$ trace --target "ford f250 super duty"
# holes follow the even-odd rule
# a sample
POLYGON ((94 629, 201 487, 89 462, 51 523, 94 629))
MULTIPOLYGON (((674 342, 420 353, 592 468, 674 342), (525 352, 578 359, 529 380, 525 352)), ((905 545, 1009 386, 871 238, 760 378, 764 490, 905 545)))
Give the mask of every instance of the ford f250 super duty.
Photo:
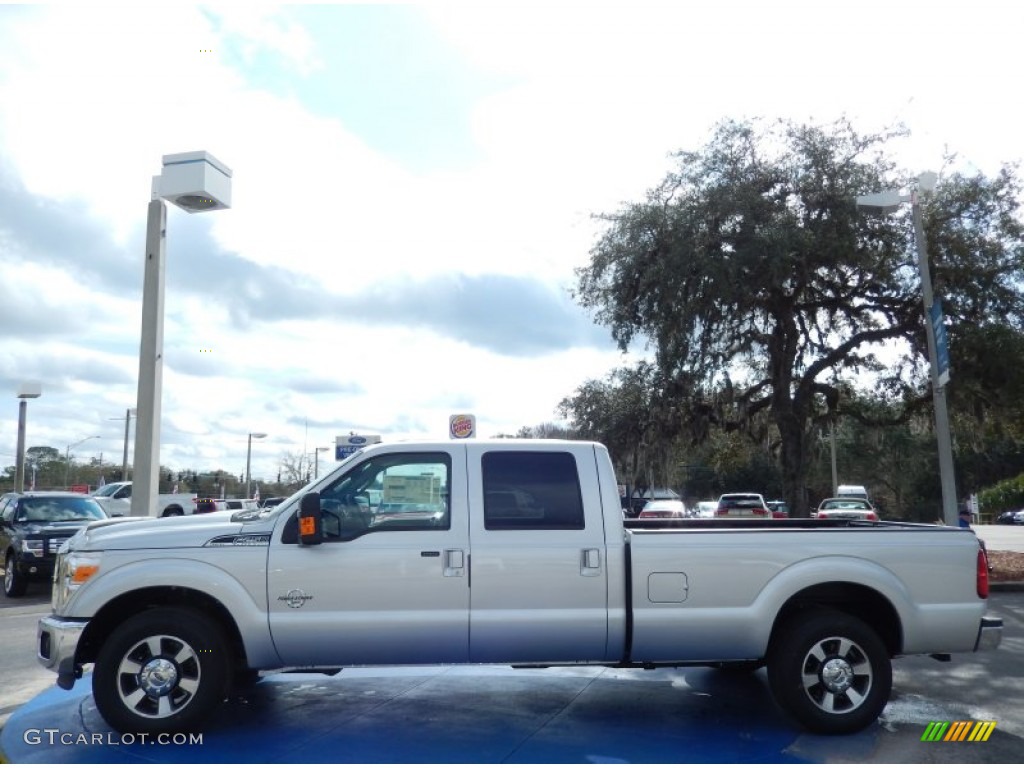
POLYGON ((647 668, 665 665, 765 666, 770 687, 780 706, 810 731, 853 732, 876 720, 891 690, 891 658, 905 654, 947 655, 997 647, 1003 622, 986 616, 987 562, 973 531, 953 527, 856 521, 782 520, 623 520, 612 462, 603 445, 545 439, 372 444, 274 509, 165 519, 109 520, 93 524, 67 542, 56 567, 52 615, 39 621, 38 657, 68 689, 92 662, 92 694, 107 723, 125 732, 171 732, 199 728, 235 685, 267 670, 331 670, 346 666, 422 664, 600 665, 647 668))

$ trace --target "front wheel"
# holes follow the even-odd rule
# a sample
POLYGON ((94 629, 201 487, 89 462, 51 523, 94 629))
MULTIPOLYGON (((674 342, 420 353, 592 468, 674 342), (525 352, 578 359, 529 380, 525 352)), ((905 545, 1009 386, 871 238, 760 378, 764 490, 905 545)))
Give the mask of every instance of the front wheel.
POLYGON ((825 610, 799 614, 787 622, 774 637, 768 659, 768 679, 772 693, 779 705, 811 732, 831 734, 845 734, 861 730, 875 721, 885 707, 891 691, 892 675, 889 653, 877 633, 860 619, 837 611, 825 610))
POLYGON ((19 571, 16 554, 10 553, 6 556, 5 562, 4 583, 4 591, 6 596, 11 598, 23 596, 26 592, 28 580, 26 576, 19 571))
POLYGON ((93 694, 99 712, 111 726, 122 732, 145 733, 187 732, 198 728, 226 696, 234 663, 229 645, 220 626, 199 612, 175 608, 155 608, 130 618, 116 629, 102 646, 96 661, 93 676, 93 694))

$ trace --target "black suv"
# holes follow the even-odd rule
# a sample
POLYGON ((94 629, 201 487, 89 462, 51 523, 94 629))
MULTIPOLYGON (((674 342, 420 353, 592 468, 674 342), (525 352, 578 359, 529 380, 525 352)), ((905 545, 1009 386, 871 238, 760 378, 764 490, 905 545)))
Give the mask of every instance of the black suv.
POLYGON ((29 579, 51 579, 59 547, 69 538, 92 521, 106 519, 106 514, 94 499, 83 494, 59 492, 26 492, 22 493, 8 493, 0 496, 0 550, 4 565, 4 592, 9 597, 19 597, 25 593, 29 579))

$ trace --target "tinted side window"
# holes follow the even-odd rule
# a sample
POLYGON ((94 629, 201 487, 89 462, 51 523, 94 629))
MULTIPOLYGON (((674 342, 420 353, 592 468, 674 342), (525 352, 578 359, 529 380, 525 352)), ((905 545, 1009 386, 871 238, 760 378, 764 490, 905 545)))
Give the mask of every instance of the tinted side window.
POLYGON ((482 473, 484 496, 484 521, 486 530, 550 529, 567 530, 582 530, 585 526, 583 506, 576 463, 572 454, 560 452, 532 452, 496 451, 484 454, 482 461, 482 473))
POLYGON ((0 520, 7 522, 11 522, 13 516, 14 508, 13 500, 0 497, 0 520))

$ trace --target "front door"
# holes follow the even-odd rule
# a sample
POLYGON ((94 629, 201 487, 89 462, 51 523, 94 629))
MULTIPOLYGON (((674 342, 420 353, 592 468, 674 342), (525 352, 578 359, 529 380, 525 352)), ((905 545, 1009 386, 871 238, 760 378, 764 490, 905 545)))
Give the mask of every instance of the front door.
POLYGON ((463 446, 453 445, 450 449, 431 451, 402 451, 398 445, 392 453, 375 453, 320 490, 325 542, 315 547, 297 544, 295 512, 279 523, 268 561, 268 593, 270 628, 277 649, 285 666, 337 666, 369 664, 457 663, 468 661, 469 586, 465 456, 463 446))

